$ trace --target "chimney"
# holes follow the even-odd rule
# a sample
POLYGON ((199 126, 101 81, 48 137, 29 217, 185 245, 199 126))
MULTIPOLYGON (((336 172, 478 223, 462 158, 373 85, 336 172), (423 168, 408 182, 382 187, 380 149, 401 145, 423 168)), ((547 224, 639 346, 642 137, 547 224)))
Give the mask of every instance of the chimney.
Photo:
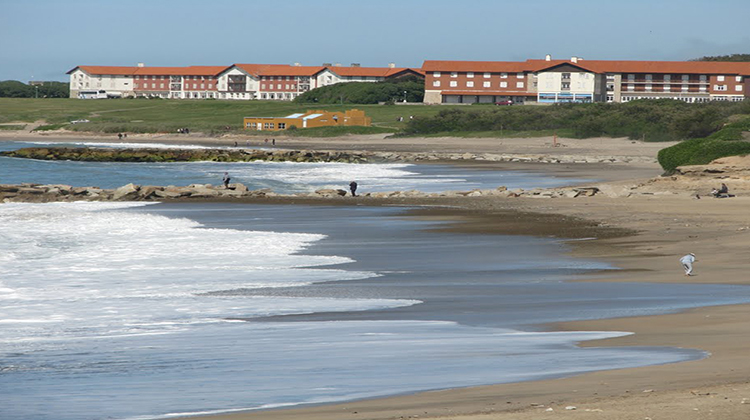
POLYGON ((298 62, 296 62, 295 61, 294 66, 298 67, 302 65, 298 62))
POLYGON ((360 67, 360 63, 351 63, 351 67, 360 67))
POLYGON ((138 64, 137 62, 137 67, 141 68, 145 67, 145 63, 141 62, 139 62, 138 64))
POLYGON ((550 54, 546 54, 545 59, 545 61, 551 61, 552 57, 550 54))
POLYGON ((341 67, 341 63, 335 63, 334 66, 337 67, 341 67))
POLYGON ((322 66, 325 67, 331 67, 332 65, 332 63, 323 63, 322 66))
POLYGON ((574 56, 572 56, 570 61, 573 63, 577 63, 578 61, 578 57, 574 56))
POLYGON ((388 64, 388 67, 391 68, 395 68, 395 63, 392 62, 388 64))

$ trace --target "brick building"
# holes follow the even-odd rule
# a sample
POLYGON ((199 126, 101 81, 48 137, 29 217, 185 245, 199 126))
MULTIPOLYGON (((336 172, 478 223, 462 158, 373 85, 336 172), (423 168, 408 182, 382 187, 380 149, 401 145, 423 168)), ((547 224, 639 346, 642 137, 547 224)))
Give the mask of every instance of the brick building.
POLYGON ((360 81, 374 82, 411 75, 422 76, 419 69, 388 67, 362 67, 355 65, 348 67, 328 65, 317 66, 254 64, 236 64, 229 66, 149 67, 140 64, 134 67, 94 66, 79 66, 69 71, 71 98, 126 97, 155 97, 175 99, 286 100, 292 100, 303 93, 316 88, 338 83, 360 81))
POLYGON ((684 62, 586 60, 576 57, 566 60, 554 60, 549 56, 542 60, 528 60, 521 62, 446 61, 425 61, 422 68, 425 73, 425 103, 493 103, 509 101, 513 103, 610 102, 626 102, 631 100, 669 98, 688 102, 721 101, 741 101, 750 96, 750 63, 688 61, 684 62))

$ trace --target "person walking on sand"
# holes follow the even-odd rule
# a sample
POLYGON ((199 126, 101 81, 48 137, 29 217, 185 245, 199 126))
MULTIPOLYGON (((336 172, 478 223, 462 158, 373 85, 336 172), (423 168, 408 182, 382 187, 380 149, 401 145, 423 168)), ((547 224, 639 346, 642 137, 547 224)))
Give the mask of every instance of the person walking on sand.
POLYGON ((680 261, 685 271, 685 276, 692 276, 693 264, 696 260, 695 255, 694 253, 689 253, 681 258, 680 261))
POLYGON ((354 181, 352 181, 349 185, 352 196, 356 197, 356 192, 358 184, 354 181))
POLYGON ((231 179, 227 172, 225 172, 222 181, 225 189, 228 189, 229 187, 229 183, 231 179))

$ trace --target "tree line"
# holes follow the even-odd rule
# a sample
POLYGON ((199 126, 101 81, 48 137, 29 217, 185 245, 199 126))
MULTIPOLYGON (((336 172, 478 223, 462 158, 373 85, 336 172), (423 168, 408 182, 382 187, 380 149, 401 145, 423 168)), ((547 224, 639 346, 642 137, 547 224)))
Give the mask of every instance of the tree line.
POLYGON ((19 81, 9 80, 5 81, 0 81, 0 97, 15 98, 69 98, 69 83, 61 82, 44 82, 44 84, 32 86, 19 81))

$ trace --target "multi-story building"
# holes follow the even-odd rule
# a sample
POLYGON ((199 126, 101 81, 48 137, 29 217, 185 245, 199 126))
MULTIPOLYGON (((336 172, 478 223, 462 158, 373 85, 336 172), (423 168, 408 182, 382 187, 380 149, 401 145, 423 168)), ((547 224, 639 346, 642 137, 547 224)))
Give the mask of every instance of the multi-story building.
POLYGON ((425 61, 422 69, 425 73, 425 103, 460 103, 525 102, 548 103, 575 102, 626 102, 631 100, 667 98, 693 102, 718 100, 741 101, 750 96, 750 63, 710 62, 617 61, 589 60, 573 57, 569 60, 554 60, 549 55, 543 60, 528 60, 524 62, 430 61, 425 61))
POLYGON ((149 67, 140 64, 134 67, 92 66, 79 66, 68 72, 70 76, 70 97, 78 98, 129 97, 157 97, 175 99, 206 99, 210 98, 244 100, 292 100, 301 94, 315 88, 343 82, 364 81, 372 82, 412 75, 422 76, 418 69, 387 67, 362 67, 355 65, 349 67, 326 65, 318 66, 250 64, 236 64, 229 66, 149 67))

